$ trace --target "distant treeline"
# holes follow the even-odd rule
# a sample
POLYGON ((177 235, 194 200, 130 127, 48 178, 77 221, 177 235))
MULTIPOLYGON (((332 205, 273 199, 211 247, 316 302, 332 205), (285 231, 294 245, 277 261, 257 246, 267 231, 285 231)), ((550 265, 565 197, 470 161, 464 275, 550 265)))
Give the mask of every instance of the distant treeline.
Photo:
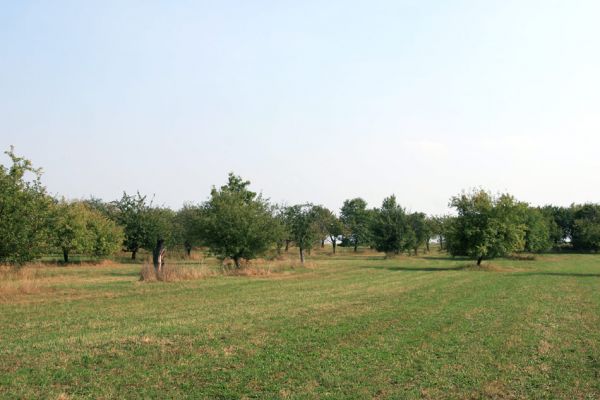
POLYGON ((464 192, 452 198, 449 203, 456 211, 456 216, 428 216, 421 212, 408 213, 393 195, 385 199, 379 208, 369 208, 362 198, 346 199, 338 213, 319 205, 301 204, 292 206, 272 204, 261 195, 250 191, 248 182, 233 174, 229 175, 227 183, 219 188, 213 187, 208 200, 199 204, 190 203, 177 211, 155 205, 146 195, 124 193, 120 199, 107 202, 97 199, 70 201, 49 196, 41 181, 41 173, 29 160, 16 156, 12 149, 5 153, 12 159, 12 166, 0 166, 0 262, 19 264, 31 261, 44 255, 60 252, 67 263, 71 253, 101 258, 110 256, 119 251, 129 251, 133 260, 141 248, 157 254, 166 248, 181 247, 189 254, 194 247, 202 246, 221 259, 229 258, 239 267, 241 261, 256 258, 269 252, 280 254, 294 244, 302 261, 311 248, 331 243, 334 254, 338 245, 353 247, 370 247, 390 255, 403 253, 412 254, 429 250, 429 244, 434 241, 444 250, 453 255, 471 257, 479 263, 485 259, 521 252, 565 251, 596 252, 600 247, 600 204, 533 207, 507 194, 493 195, 483 190, 464 192))

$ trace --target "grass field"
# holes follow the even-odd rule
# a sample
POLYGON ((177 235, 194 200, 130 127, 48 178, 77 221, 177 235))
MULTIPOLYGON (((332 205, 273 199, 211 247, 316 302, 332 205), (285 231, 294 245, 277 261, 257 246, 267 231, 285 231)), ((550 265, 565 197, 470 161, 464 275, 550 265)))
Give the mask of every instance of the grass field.
POLYGON ((453 260, 442 254, 385 260, 380 255, 347 253, 334 257, 324 254, 313 255, 309 268, 298 268, 262 276, 216 276, 185 282, 139 283, 140 264, 36 268, 32 286, 0 295, 0 398, 160 398, 205 398, 212 399, 257 398, 356 398, 529 398, 600 399, 600 255, 544 255, 533 261, 495 260, 480 271, 465 260, 453 260))

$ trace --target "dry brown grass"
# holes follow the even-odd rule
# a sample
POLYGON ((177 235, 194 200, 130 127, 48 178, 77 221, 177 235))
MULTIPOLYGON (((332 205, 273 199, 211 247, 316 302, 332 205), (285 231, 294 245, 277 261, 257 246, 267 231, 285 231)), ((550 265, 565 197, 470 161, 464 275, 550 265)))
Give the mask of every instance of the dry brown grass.
POLYGON ((202 264, 194 266, 178 265, 168 264, 164 266, 162 271, 158 273, 155 272, 153 265, 147 263, 142 266, 140 273, 140 281, 147 282, 173 282, 191 280, 203 279, 207 277, 218 275, 235 276, 249 276, 264 277, 283 273, 286 271, 302 268, 314 269, 315 264, 311 262, 306 262, 303 264, 296 260, 282 259, 257 259, 248 261, 244 259, 241 263, 240 268, 236 268, 232 260, 227 259, 222 262, 220 266, 210 266, 202 264))
POLYGON ((215 272, 205 267, 197 268, 199 267, 190 267, 175 265, 168 265, 163 266, 162 270, 157 273, 155 270, 153 265, 149 264, 144 264, 140 272, 140 281, 149 282, 154 282, 158 281, 167 282, 172 282, 192 280, 202 279, 211 276, 215 275, 215 272))
POLYGON ((303 264, 298 260, 293 259, 293 260, 282 258, 268 259, 258 258, 260 259, 248 260, 242 260, 240 268, 236 268, 232 260, 225 260, 222 264, 222 271, 224 275, 247 276, 268 276, 274 274, 281 273, 289 269, 293 270, 301 268, 307 268, 311 269, 315 267, 314 262, 306 262, 303 264))
POLYGON ((38 269, 32 266, 17 267, 8 265, 0 265, 0 298, 5 298, 17 294, 27 294, 38 293, 40 290, 40 281, 38 269))

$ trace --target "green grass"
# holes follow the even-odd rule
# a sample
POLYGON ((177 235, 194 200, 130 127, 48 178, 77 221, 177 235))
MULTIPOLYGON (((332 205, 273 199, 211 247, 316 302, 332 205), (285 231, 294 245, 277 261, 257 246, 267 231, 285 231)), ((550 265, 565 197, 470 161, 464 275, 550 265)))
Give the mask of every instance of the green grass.
POLYGON ((495 260, 482 271, 470 266, 470 261, 449 259, 442 255, 384 260, 380 255, 344 253, 338 256, 314 255, 311 269, 298 269, 265 277, 216 276, 201 280, 172 283, 138 283, 139 265, 48 267, 40 270, 41 287, 29 294, 17 293, 0 299, 0 398, 195 398, 223 399, 244 398, 430 398, 435 399, 452 398, 600 398, 600 255, 540 255, 536 261, 495 260))

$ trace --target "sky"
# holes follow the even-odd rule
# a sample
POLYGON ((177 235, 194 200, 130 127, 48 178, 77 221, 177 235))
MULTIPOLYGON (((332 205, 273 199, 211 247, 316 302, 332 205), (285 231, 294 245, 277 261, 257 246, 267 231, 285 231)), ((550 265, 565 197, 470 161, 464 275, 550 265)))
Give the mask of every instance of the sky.
POLYGON ((392 193, 407 210, 447 214, 449 197, 479 186, 493 192, 507 192, 534 205, 600 202, 600 48, 600 1, 478 1, 336 1, 174 1, 0 1, 0 147, 14 149, 44 169, 43 181, 50 193, 71 198, 99 197, 109 201, 120 197, 123 191, 155 195, 155 203, 178 208, 184 203, 206 201, 212 185, 223 185, 230 170, 252 182, 252 187, 274 202, 296 203, 313 202, 338 210, 346 198, 363 197, 373 208, 392 193))

